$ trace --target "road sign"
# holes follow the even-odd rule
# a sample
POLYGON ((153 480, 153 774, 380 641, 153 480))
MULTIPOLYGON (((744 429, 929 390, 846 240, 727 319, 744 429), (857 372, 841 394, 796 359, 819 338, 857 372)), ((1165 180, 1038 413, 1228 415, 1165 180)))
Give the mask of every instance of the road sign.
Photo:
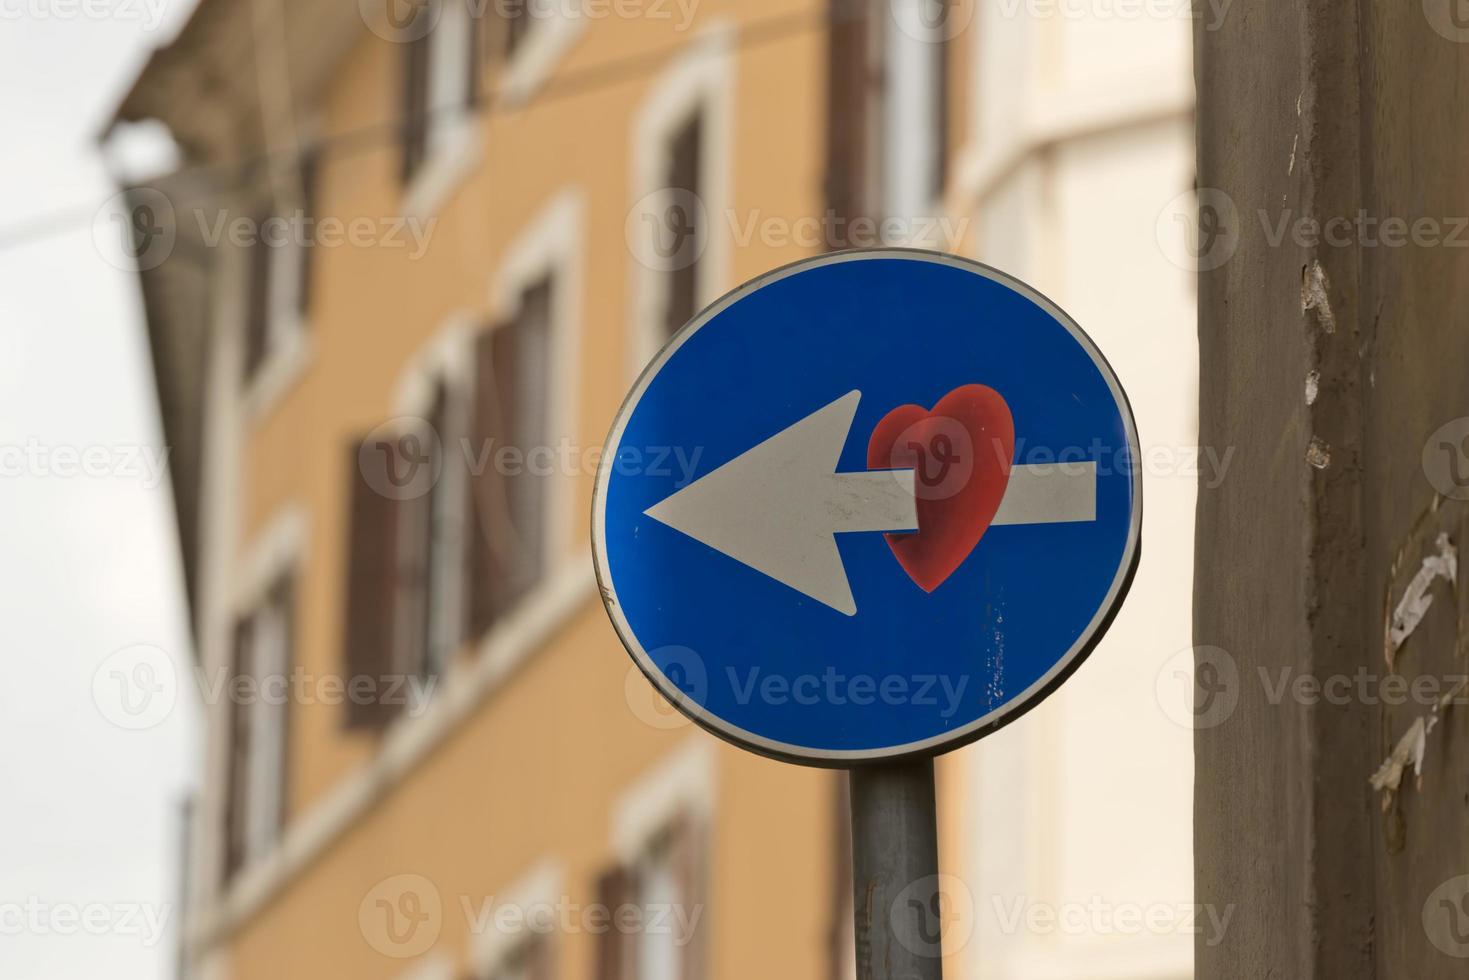
POLYGON ((1141 504, 1136 427, 1122 389, 1097 347, 1065 313, 1030 287, 1000 272, 960 258, 912 249, 833 253, 775 270, 724 296, 678 332, 643 372, 616 418, 597 477, 593 519, 593 555, 608 613, 634 660, 665 696, 700 725, 749 749, 796 761, 835 765, 936 753, 980 736, 1031 708, 1074 670, 1099 639, 1128 588, 1140 552, 1141 504))

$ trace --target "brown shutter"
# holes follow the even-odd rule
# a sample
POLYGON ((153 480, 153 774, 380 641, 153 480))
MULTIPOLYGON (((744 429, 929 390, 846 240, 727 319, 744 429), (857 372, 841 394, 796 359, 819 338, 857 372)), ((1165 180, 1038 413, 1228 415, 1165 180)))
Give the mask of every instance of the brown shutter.
POLYGON ((629 936, 617 929, 616 922, 618 908, 634 900, 634 882, 629 869, 619 865, 608 869, 599 877, 597 885, 597 903, 607 911, 607 929, 597 936, 596 980, 630 980, 633 974, 631 959, 632 948, 629 936))
MULTIPOLYGON (((703 196, 699 177, 701 169, 702 115, 696 111, 670 141, 666 186, 672 191, 684 191, 698 199, 703 196)), ((670 336, 687 323, 699 309, 698 281, 699 277, 699 260, 695 259, 669 271, 667 302, 665 310, 665 333, 670 336)), ((693 235, 695 240, 706 231, 696 226, 700 216, 697 209, 691 209, 689 213, 669 219, 681 221, 675 236, 693 235)), ((678 195, 671 206, 682 208, 684 195, 678 195)))
POLYGON ((299 183, 301 195, 301 208, 305 233, 299 252, 299 265, 297 291, 297 308, 304 320, 310 309, 313 294, 315 245, 316 229, 319 216, 317 212, 317 194, 321 165, 321 147, 313 146, 305 151, 299 162, 299 183))
POLYGON ((869 13, 869 0, 828 0, 827 152, 825 190, 827 208, 838 221, 834 229, 837 239, 827 244, 834 248, 847 247, 846 223, 869 212, 867 187, 871 179, 869 172, 869 146, 875 121, 871 118, 873 19, 869 13))
MULTIPOLYGON (((515 397, 507 415, 512 440, 526 455, 549 443, 548 410, 550 371, 549 345, 552 313, 552 280, 545 277, 524 292, 514 329, 511 391, 515 397)), ((527 465, 507 478, 507 496, 516 545, 507 601, 517 601, 539 581, 544 571, 545 557, 543 547, 548 476, 532 471, 527 458, 527 465)), ((539 469, 546 460, 538 459, 534 465, 539 469)))
POLYGON ((475 52, 474 59, 478 67, 476 79, 480 81, 476 95, 481 98, 484 94, 482 75, 485 68, 498 66, 504 49, 506 24, 503 14, 503 0, 484 7, 473 24, 475 39, 475 52))
POLYGON ((503 4, 497 4, 497 10, 503 11, 503 55, 507 61, 512 57, 533 24, 526 0, 504 0, 503 4))
POLYGON ((483 15, 485 6, 470 0, 459 0, 466 3, 468 8, 468 29, 466 33, 466 43, 468 44, 466 98, 466 106, 473 107, 479 105, 482 97, 482 73, 484 65, 483 48, 481 41, 484 33, 480 21, 486 19, 483 15))
MULTIPOLYGON (((243 363, 243 377, 247 382, 251 379, 264 361, 268 351, 270 315, 270 274, 272 258, 271 248, 260 236, 247 248, 247 271, 243 363)), ((255 227, 259 235, 270 213, 262 211, 255 216, 255 227)))
POLYGON ((828 932, 828 980, 849 980, 847 970, 853 951, 853 896, 849 774, 843 770, 833 770, 830 777, 833 787, 830 809, 830 857, 832 870, 829 907, 832 918, 828 932))
POLYGON ((501 550, 508 526, 508 503, 503 478, 498 470, 497 458, 506 440, 506 410, 502 403, 512 379, 501 376, 509 364, 506 347, 514 328, 512 322, 490 327, 475 339, 475 371, 470 462, 469 552, 468 631, 475 638, 490 628, 496 618, 498 580, 504 576, 501 550))
MULTIPOLYGON (((399 502, 375 490, 360 466, 359 444, 353 443, 349 460, 350 506, 343 667, 349 696, 353 677, 366 676, 374 679, 372 691, 381 692, 381 678, 393 672, 395 609, 398 563, 397 550, 399 502)), ((392 705, 384 705, 379 697, 367 699, 346 697, 344 722, 348 728, 381 728, 392 717, 392 705)), ((367 465, 385 467, 396 462, 389 454, 397 452, 395 444, 385 443, 364 454, 367 465)), ((379 486, 388 486, 383 470, 372 482, 379 486)))
POLYGON ((472 462, 481 472, 470 475, 471 515, 469 629, 472 635, 479 636, 541 579, 545 560, 542 547, 545 512, 546 479, 530 471, 526 454, 547 442, 546 416, 551 292, 551 280, 544 280, 524 292, 515 318, 480 335, 476 343, 472 462), (502 449, 518 450, 520 466, 512 469, 500 466, 502 449))
POLYGON ((291 675, 296 663, 296 623, 295 576, 286 573, 272 588, 269 601, 279 611, 285 648, 281 666, 285 679, 287 696, 281 708, 281 735, 280 764, 278 774, 280 789, 278 796, 279 809, 276 827, 284 829, 289 814, 290 804, 289 796, 292 755, 291 747, 294 722, 290 692, 291 675))
MULTIPOLYGON (((401 179, 405 183, 411 179, 423 161, 427 151, 429 77, 432 30, 403 44, 402 138, 401 179)), ((418 17, 426 16, 430 6, 426 4, 419 8, 418 17)))
POLYGON ((531 980, 554 980, 553 950, 550 934, 533 934, 525 949, 526 963, 525 975, 531 980))
POLYGON ((237 679, 250 674, 250 619, 243 617, 236 622, 233 634, 228 681, 225 693, 228 700, 229 728, 229 754, 227 767, 224 821, 224 880, 229 882, 244 863, 249 763, 249 707, 236 691, 237 679))
MULTIPOLYGON (((436 525, 441 500, 436 482, 429 491, 402 501, 400 505, 398 593, 404 628, 400 632, 409 646, 397 660, 406 669, 426 677, 433 629, 432 612, 434 590, 439 586, 432 578, 437 530, 436 525)), ((444 441, 448 394, 441 382, 436 387, 426 421, 429 431, 421 435, 422 453, 427 465, 444 474, 444 441)))
POLYGON ((679 917, 670 921, 670 926, 677 928, 683 923, 694 923, 693 934, 675 937, 686 942, 681 948, 682 980, 702 980, 705 974, 705 965, 703 937, 708 909, 701 910, 697 922, 693 919, 695 912, 703 906, 707 892, 705 883, 706 857, 701 823, 682 813, 668 827, 668 859, 679 884, 679 917))

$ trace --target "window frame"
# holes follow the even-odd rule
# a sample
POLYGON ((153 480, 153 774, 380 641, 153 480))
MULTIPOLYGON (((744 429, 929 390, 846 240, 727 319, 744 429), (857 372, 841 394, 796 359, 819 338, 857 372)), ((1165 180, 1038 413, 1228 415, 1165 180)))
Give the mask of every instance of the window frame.
MULTIPOLYGON (((568 440, 571 446, 577 445, 576 423, 579 407, 577 372, 581 370, 580 351, 584 320, 583 266, 584 260, 584 197, 579 189, 571 186, 554 194, 506 250, 489 290, 490 328, 495 329, 513 316, 527 290, 546 279, 551 283, 547 348, 548 373, 545 430, 550 440, 568 440)), ((558 472, 547 478, 541 546, 542 574, 532 594, 544 587, 572 558, 572 509, 578 473, 558 472)), ((482 643, 496 632, 492 626, 482 643)))
POLYGON ((587 30, 589 18, 583 12, 581 0, 523 0, 522 15, 528 20, 512 48, 504 43, 510 32, 510 20, 503 18, 497 38, 501 43, 493 53, 502 68, 497 85, 497 97, 508 106, 519 107, 530 101, 549 79, 557 67, 587 30))
POLYGON ((437 0, 440 13, 425 35, 404 42, 398 66, 404 83, 400 88, 400 106, 404 132, 398 166, 398 179, 401 194, 400 211, 409 216, 428 217, 440 210, 456 189, 477 169, 483 158, 483 125, 479 115, 482 31, 471 0, 437 0), (407 73, 413 68, 415 58, 423 58, 422 101, 407 92, 407 73), (416 151, 409 140, 417 141, 416 151))
MULTIPOLYGON (((656 227, 669 200, 666 176, 672 142, 696 113, 701 118, 698 184, 706 223, 703 250, 697 261, 697 284, 694 307, 700 310, 718 297, 729 285, 730 246, 726 216, 730 201, 735 54, 733 28, 724 22, 707 27, 652 84, 632 122, 632 209, 628 217, 630 235, 651 221, 656 227)), ((627 321, 632 325, 626 372, 632 380, 666 342, 665 319, 669 273, 637 258, 636 249, 628 250, 634 276, 627 321)))
POLYGON ((302 375, 311 358, 310 302, 314 297, 312 277, 317 274, 313 244, 293 238, 297 226, 304 235, 315 221, 322 161, 316 148, 301 149, 287 174, 268 177, 265 188, 247 198, 243 208, 251 217, 253 240, 239 248, 239 289, 242 300, 238 305, 239 366, 237 381, 246 416, 257 420, 269 412, 302 375), (278 220, 287 222, 287 241, 278 245, 269 244, 266 224, 278 220), (262 318, 261 353, 252 366, 249 362, 254 316, 262 318), (266 281, 264 295, 257 294, 255 279, 262 273, 266 281), (265 249, 266 263, 259 265, 260 249, 265 249))
POLYGON ((495 906, 522 909, 522 914, 511 929, 494 928, 472 933, 467 956, 469 976, 474 980, 500 980, 529 947, 540 946, 539 953, 546 956, 547 979, 557 976, 560 956, 560 931, 555 920, 549 929, 536 929, 525 912, 539 908, 558 909, 566 893, 566 870, 559 860, 544 856, 505 888, 494 890, 495 906))
MULTIPOLYGON (((239 705, 232 696, 241 652, 233 641, 225 665, 223 695, 213 706, 224 718, 218 730, 224 734, 223 752, 227 763, 222 774, 219 806, 221 857, 219 881, 224 885, 268 861, 281 844, 287 832, 290 812, 292 763, 290 674, 298 668, 302 605, 298 600, 306 571, 307 526, 301 509, 288 505, 264 528, 240 567, 237 589, 229 605, 233 637, 237 637, 246 623, 255 623, 266 610, 284 608, 284 643, 276 665, 286 680, 284 705, 270 705, 261 697, 259 664, 255 663, 255 636, 250 636, 249 673, 255 682, 253 703, 239 705), (257 802, 243 814, 234 813, 237 803, 235 777, 241 712, 247 715, 246 733, 253 743, 262 718, 276 724, 278 774, 268 780, 276 790, 269 831, 262 830, 257 802), (230 832, 237 820, 244 820, 244 848, 237 861, 232 859, 236 842, 230 832), (277 605, 282 589, 288 590, 283 604, 277 605)), ((246 803, 259 798, 255 795, 269 778, 257 768, 261 763, 253 747, 246 749, 246 803)))
MULTIPOLYGON (((695 932, 680 949, 681 963, 679 980, 705 980, 708 970, 709 896, 713 893, 711 878, 714 871, 711 839, 718 787, 718 755, 714 744, 696 733, 630 786, 615 803, 611 815, 612 870, 602 876, 607 878, 620 871, 627 894, 622 899, 643 908, 642 887, 638 879, 661 842, 673 830, 683 831, 685 845, 694 848, 689 878, 685 882, 694 892, 684 900, 699 911, 683 916, 695 932)), ((633 977, 640 977, 636 947, 642 938, 641 934, 633 937, 612 936, 609 952, 619 961, 616 967, 625 975, 631 967, 633 977)))
MULTIPOLYGON (((417 654, 417 663, 400 663, 403 670, 441 679, 448 674, 469 636, 463 626, 467 587, 464 557, 464 529, 470 513, 467 498, 467 467, 463 448, 468 437, 473 374, 471 357, 476 323, 471 315, 461 312, 448 317, 435 336, 411 361, 399 381, 393 400, 397 422, 426 424, 438 391, 444 392, 444 430, 435 432, 441 456, 441 470, 424 503, 430 523, 427 538, 424 620, 419 623, 405 622, 400 614, 394 617, 394 656, 401 659, 417 654)), ((407 507, 400 514, 399 538, 415 530, 409 523, 416 515, 407 507)), ((400 583, 395 599, 400 611, 410 599, 403 595, 400 583)))

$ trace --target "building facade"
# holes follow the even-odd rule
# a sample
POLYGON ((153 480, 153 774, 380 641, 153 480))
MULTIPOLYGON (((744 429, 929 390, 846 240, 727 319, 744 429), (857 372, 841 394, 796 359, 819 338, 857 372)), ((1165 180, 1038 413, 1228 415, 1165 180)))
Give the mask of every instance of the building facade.
MULTIPOLYGON (((835 247, 909 243, 967 253, 1029 280, 1068 309, 1108 353, 1132 398, 1146 447, 1182 455, 1193 442, 1196 363, 1189 279, 1158 216, 1191 186, 1191 92, 1185 20, 917 0, 629 0, 370 2, 204 0, 176 39, 153 55, 114 125, 161 119, 184 153, 181 171, 132 192, 142 288, 168 440, 207 716, 206 761, 191 843, 183 961, 187 977, 575 978, 693 980, 757 976, 842 977, 852 973, 843 776, 765 761, 716 742, 661 703, 620 648, 599 603, 589 555, 590 493, 602 438, 631 379, 674 329, 730 287, 780 264, 835 247)), ((939 919, 951 975, 963 977, 1187 977, 1195 936, 1182 926, 1121 927, 1123 909, 1183 911, 1190 902, 1191 731, 1159 699, 1172 654, 1187 647, 1194 476, 1176 462, 1146 471, 1147 545, 1133 597, 1107 641, 1062 693, 1015 726, 940 763, 945 912, 939 919), (1047 928, 1034 913, 1100 905, 1076 924, 1047 928)))

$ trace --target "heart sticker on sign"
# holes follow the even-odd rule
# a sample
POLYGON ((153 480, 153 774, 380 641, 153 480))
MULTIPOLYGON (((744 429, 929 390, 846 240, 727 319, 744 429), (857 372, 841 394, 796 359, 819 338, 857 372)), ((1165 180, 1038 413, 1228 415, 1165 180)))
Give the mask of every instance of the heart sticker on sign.
POLYGON ((973 383, 952 390, 930 409, 910 404, 897 407, 878 422, 868 443, 868 469, 914 469, 918 532, 885 535, 892 552, 911 579, 926 592, 932 592, 957 570, 986 533, 1006 493, 1014 450, 1014 422, 1006 401, 996 390, 973 383))

